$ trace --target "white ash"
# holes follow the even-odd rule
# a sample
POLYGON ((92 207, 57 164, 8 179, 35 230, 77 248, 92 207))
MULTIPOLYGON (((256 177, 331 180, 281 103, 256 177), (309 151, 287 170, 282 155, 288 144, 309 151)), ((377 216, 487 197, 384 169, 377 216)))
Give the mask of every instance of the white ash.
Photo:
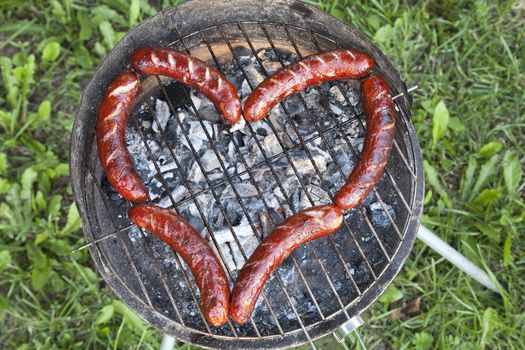
POLYGON ((260 67, 256 64, 250 64, 244 68, 244 71, 246 75, 252 86, 256 86, 261 82, 263 81, 265 77, 262 73, 260 67))
POLYGON ((333 94, 336 100, 337 101, 341 103, 345 103, 345 98, 343 94, 340 89, 336 86, 335 85, 331 87, 329 91, 333 94))
POLYGON ((389 214, 393 221, 397 218, 394 210, 389 204, 384 203, 384 209, 380 202, 373 202, 368 207, 368 211, 370 215, 372 223, 376 227, 388 227, 393 224, 388 216, 389 214))
POLYGON ((333 104, 330 104, 330 109, 331 107, 332 112, 338 115, 341 115, 343 112, 343 110, 337 106, 333 104))
POLYGON ((158 99, 156 100, 155 111, 156 117, 158 121, 153 123, 152 127, 155 132, 159 133, 161 128, 163 130, 165 129, 169 119, 171 116, 169 106, 165 101, 158 99), (160 130, 159 127, 159 123, 160 125, 160 130))

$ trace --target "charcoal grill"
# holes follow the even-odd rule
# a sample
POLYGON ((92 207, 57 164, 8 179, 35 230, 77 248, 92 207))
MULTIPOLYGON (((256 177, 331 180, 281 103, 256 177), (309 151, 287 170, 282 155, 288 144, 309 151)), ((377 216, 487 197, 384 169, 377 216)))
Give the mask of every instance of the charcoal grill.
MULTIPOLYGON (((421 153, 410 118, 411 98, 395 67, 377 47, 353 28, 307 4, 291 0, 240 1, 194 0, 163 11, 131 30, 116 46, 101 64, 85 89, 71 137, 71 175, 75 198, 83 223, 83 230, 95 265, 107 283, 124 303, 149 323, 178 339, 205 347, 241 349, 282 348, 305 343, 334 331, 369 307, 389 285, 401 268, 411 250, 419 224, 424 190, 421 153), (251 321, 242 326, 230 323, 216 329, 207 325, 198 307, 199 297, 193 278, 177 255, 155 237, 135 227, 127 220, 126 213, 131 204, 125 202, 108 186, 96 152, 95 127, 97 111, 105 89, 118 74, 129 69, 129 57, 133 50, 145 46, 169 46, 189 53, 226 71, 234 66, 240 74, 232 79, 243 79, 246 74, 245 56, 252 54, 252 64, 258 65, 263 74, 269 74, 259 53, 262 48, 277 53, 277 63, 285 65, 284 52, 297 58, 322 50, 342 47, 362 50, 371 55, 376 63, 374 72, 384 77, 396 99, 398 115, 393 152, 382 179, 362 206, 345 214, 345 226, 337 233, 306 245, 293 254, 267 284, 251 321), (382 208, 389 225, 378 227, 372 219, 367 205, 372 201, 382 208), (394 207, 395 213, 389 210, 387 202, 394 207)), ((282 184, 295 177, 301 192, 312 180, 321 185, 335 171, 342 181, 350 173, 340 163, 331 142, 342 142, 354 161, 361 151, 345 130, 352 124, 362 131, 366 126, 359 101, 351 101, 350 89, 358 92, 359 84, 335 82, 314 90, 323 97, 333 86, 343 93, 344 114, 352 116, 343 120, 328 106, 320 106, 328 113, 323 117, 305 101, 304 93, 295 97, 312 126, 309 138, 298 132, 296 117, 285 104, 281 104, 283 115, 297 137, 277 138, 281 153, 267 154, 253 127, 247 123, 244 131, 256 141, 252 150, 260 149, 263 159, 255 163, 249 162, 250 153, 236 140, 235 133, 216 121, 213 131, 202 125, 209 115, 202 115, 191 97, 191 90, 173 84, 162 77, 142 77, 143 88, 130 117, 127 130, 134 130, 140 143, 169 206, 192 222, 202 222, 202 231, 223 261, 232 283, 236 275, 216 236, 215 219, 207 211, 210 199, 217 213, 223 216, 234 240, 230 246, 245 258, 249 253, 238 235, 236 223, 229 220, 226 206, 221 203, 223 191, 230 185, 232 197, 253 234, 258 240, 269 231, 262 226, 258 214, 268 212, 271 226, 284 219, 288 211, 276 212, 254 174, 262 167, 267 167, 267 174, 281 192, 282 206, 293 213, 298 210, 290 190, 282 184), (211 177, 204 169, 194 142, 177 112, 183 105, 196 117, 205 133, 207 147, 217 155, 222 151, 217 137, 230 138, 243 170, 230 171, 222 158, 218 156, 222 176, 211 177), (152 103, 157 97, 165 100, 181 132, 194 165, 201 170, 204 185, 198 188, 192 185, 187 165, 181 163, 177 149, 152 103), (176 164, 175 175, 189 191, 181 198, 174 195, 169 184, 175 180, 167 177, 143 126, 145 118, 157 126, 158 143, 162 143, 176 164), (260 212, 251 210, 240 192, 239 179, 251 183, 260 212), (312 154, 312 145, 322 147, 332 160, 333 167, 321 167, 312 154), (294 156, 300 151, 313 169, 313 177, 303 176, 294 156), (284 179, 275 162, 285 162, 289 173, 284 179), (190 204, 194 210, 190 215, 182 206, 190 204)), ((287 136, 268 118, 264 123, 276 135, 287 136)), ((308 205, 319 204, 311 192, 303 190, 308 205)), ((329 195, 333 196, 338 188, 329 188, 329 195)), ((255 85, 247 80, 250 90, 255 85)))

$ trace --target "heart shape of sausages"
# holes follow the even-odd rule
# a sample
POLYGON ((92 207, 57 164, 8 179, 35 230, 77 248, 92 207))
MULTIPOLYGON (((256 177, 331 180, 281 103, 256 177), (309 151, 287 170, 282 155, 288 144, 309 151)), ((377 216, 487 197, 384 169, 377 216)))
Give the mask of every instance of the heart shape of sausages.
MULTIPOLYGON (((367 130, 361 157, 346 183, 334 198, 334 205, 325 205, 307 209, 290 217, 276 227, 256 249, 241 270, 233 288, 232 297, 229 303, 228 281, 219 261, 205 241, 194 228, 179 216, 169 210, 150 205, 137 205, 128 212, 129 219, 140 227, 146 228, 171 246, 190 267, 202 295, 203 313, 207 321, 216 327, 226 323, 229 309, 234 322, 242 324, 250 318, 257 299, 271 273, 298 247, 307 242, 336 232, 343 223, 343 210, 354 208, 362 202, 380 179, 388 160, 393 142, 395 126, 395 108, 386 82, 380 76, 372 76, 363 80, 361 87, 364 110, 367 122, 367 130)), ((367 55, 359 51, 339 49, 310 56, 278 71, 261 82, 247 99, 244 110, 246 121, 255 121, 263 119, 273 107, 283 99, 307 87, 334 80, 365 78, 373 68, 373 60, 367 55)), ((134 169, 124 139, 125 127, 132 105, 140 89, 140 81, 134 73, 126 72, 118 76, 108 87, 99 111, 97 126, 97 143, 100 159, 112 186, 127 200, 142 201, 148 199, 147 189, 134 169)), ((201 92, 210 99, 221 112, 226 123, 233 124, 239 120, 241 108, 235 87, 217 70, 203 62, 186 54, 167 48, 144 48, 135 51, 131 57, 132 66, 138 73, 165 75, 187 84, 201 92)))

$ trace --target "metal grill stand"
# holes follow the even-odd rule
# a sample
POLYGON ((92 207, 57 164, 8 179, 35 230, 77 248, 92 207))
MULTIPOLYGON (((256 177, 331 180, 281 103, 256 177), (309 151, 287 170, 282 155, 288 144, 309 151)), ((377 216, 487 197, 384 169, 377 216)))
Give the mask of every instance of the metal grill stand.
MULTIPOLYGON (((415 238, 422 207, 423 183, 421 154, 409 116, 411 99, 393 66, 376 47, 356 31, 310 6, 294 1, 239 1, 233 4, 217 1, 195 0, 163 12, 143 23, 124 37, 98 69, 92 81, 86 88, 74 127, 71 146, 71 175, 76 199, 83 222, 83 228, 96 266, 109 285, 128 306, 153 325, 180 339, 206 347, 223 348, 281 348, 308 342, 314 347, 313 340, 353 320, 373 302, 395 277, 409 253, 415 238), (364 205, 346 215, 344 228, 334 235, 307 245, 280 268, 264 290, 262 302, 250 322, 242 327, 231 323, 211 330, 198 307, 199 297, 191 275, 175 253, 150 235, 130 224, 125 213, 131 204, 122 201, 106 184, 97 154, 93 131, 103 91, 111 79, 125 69, 129 55, 136 47, 151 46, 172 46, 214 64, 225 73, 230 75, 234 66, 247 84, 247 92, 254 88, 241 49, 254 58, 253 66, 265 75, 270 72, 258 52, 262 47, 276 53, 279 67, 288 63, 279 52, 287 50, 297 58, 320 50, 343 47, 360 49, 372 55, 376 63, 376 72, 385 78, 394 94, 405 94, 395 101, 399 112, 392 158, 382 179, 370 197, 381 211, 386 227, 377 226, 364 205), (289 276, 296 276, 296 282, 290 283, 289 276), (395 213, 388 204, 395 204, 395 213)), ((336 142, 354 161, 361 153, 346 130, 362 133, 365 128, 360 103, 352 100, 353 88, 339 82, 311 90, 327 101, 333 88, 341 94, 346 120, 323 104, 314 110, 303 95, 297 95, 297 104, 311 127, 312 136, 305 136, 288 103, 281 103, 285 125, 268 117, 267 134, 275 135, 280 152, 268 153, 252 124, 246 124, 243 137, 254 140, 253 149, 247 152, 237 137, 238 131, 222 134, 208 128, 209 123, 192 98, 192 92, 185 88, 172 91, 173 86, 159 77, 143 78, 143 91, 127 126, 136 131, 129 147, 140 147, 145 158, 138 166, 148 165, 164 194, 167 205, 188 220, 198 220, 206 237, 225 265, 230 281, 234 280, 237 271, 229 263, 208 208, 210 202, 224 221, 225 230, 232 239, 229 243, 243 261, 250 253, 236 222, 229 217, 228 205, 220 198, 226 187, 231 188, 231 201, 237 203, 240 215, 254 239, 259 242, 264 232, 257 214, 265 214, 271 227, 299 210, 285 182, 291 177, 297 182, 307 206, 319 203, 307 189, 311 181, 322 183, 331 175, 345 180, 350 170, 339 158, 333 146, 336 142), (202 129, 202 137, 217 160, 222 177, 214 179, 208 174, 187 122, 179 116, 180 105, 188 102, 186 118, 192 118, 192 127, 202 129), (152 102, 151 97, 165 100, 174 127, 182 138, 174 145, 162 115, 152 102), (219 139, 228 141, 244 170, 230 171, 221 154, 219 139), (257 173, 261 167, 267 167, 266 174, 280 194, 277 206, 261 186, 257 173), (203 173, 202 186, 196 186, 179 148, 180 144, 186 144, 195 169, 203 173), (250 208, 238 185, 243 181, 256 191, 257 212, 250 208), (173 160, 175 176, 165 177, 164 164, 158 156, 158 147, 168 150, 163 157, 173 160), (330 173, 321 166, 315 153, 322 148, 333 167, 330 173), (176 178, 187 189, 188 197, 179 199, 171 186, 176 178), (147 119, 158 132, 154 141, 143 125, 147 119), (260 153, 261 161, 251 162, 252 152, 260 153), (289 172, 284 179, 277 165, 286 167, 289 172), (312 168, 307 178, 303 167, 312 168), (281 132, 282 124, 290 128, 281 132), (304 167, 295 165, 299 159, 304 167)), ((337 188, 330 188, 327 194, 329 200, 337 188)))

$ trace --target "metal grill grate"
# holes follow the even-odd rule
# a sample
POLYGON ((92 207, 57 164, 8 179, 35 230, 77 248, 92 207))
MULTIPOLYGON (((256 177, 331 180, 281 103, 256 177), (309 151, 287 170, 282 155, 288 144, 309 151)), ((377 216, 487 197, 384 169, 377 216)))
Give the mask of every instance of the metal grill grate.
MULTIPOLYGON (((249 324, 241 326, 230 323, 218 328, 209 328, 199 308, 199 296, 193 278, 177 255, 154 237, 130 224, 125 213, 131 205, 115 195, 106 184, 97 154, 94 133, 90 134, 90 148, 83 165, 83 200, 88 206, 84 228, 90 242, 94 242, 90 249, 105 278, 119 284, 116 293, 148 320, 170 333, 204 346, 217 346, 217 341, 223 341, 231 347, 253 348, 261 346, 260 340, 266 340, 266 347, 309 341, 327 332, 367 307, 391 281, 404 260, 401 249, 410 249, 411 242, 403 244, 419 200, 414 189, 418 186, 417 147, 409 136, 412 127, 402 105, 398 105, 399 111, 395 145, 385 174, 371 196, 380 204, 390 223, 389 229, 375 227, 363 206, 346 214, 344 228, 336 234, 305 245, 308 266, 294 254, 287 265, 279 269, 262 294, 262 303, 249 324), (301 286, 293 288, 286 281, 286 274, 296 273, 301 286), (386 203, 398 203, 395 219, 389 212, 386 203), (172 258, 176 265, 165 265, 165 256, 172 258), (304 301, 312 307, 306 311, 304 301), (319 288, 321 279, 325 288, 319 288)), ((235 241, 234 248, 239 250, 245 260, 248 256, 217 192, 229 185, 255 237, 260 241, 263 233, 255 213, 250 211, 238 190, 236 181, 242 178, 249 180, 257 192, 262 208, 275 226, 287 216, 285 211, 277 218, 254 174, 259 167, 266 166, 284 198, 282 205, 296 212, 292 200, 275 165, 277 160, 287 162, 305 194, 310 206, 319 204, 306 189, 308 184, 295 164, 292 152, 302 151, 314 170, 320 184, 328 174, 320 169, 310 150, 314 144, 324 145, 342 180, 348 176, 331 147, 333 140, 342 138, 354 160, 358 159, 360 152, 342 129, 356 123, 364 131, 364 119, 360 106, 350 101, 345 86, 338 82, 329 85, 342 91, 351 118, 342 122, 333 111, 325 108, 331 124, 327 126, 319 119, 300 93, 296 96, 313 128, 313 136, 304 138, 286 104, 280 103, 291 129, 281 134, 293 139, 289 132, 295 133, 297 142, 290 146, 277 136, 282 152, 272 155, 267 153, 251 124, 246 124, 246 129, 253 137, 264 160, 250 165, 246 153, 231 132, 228 136, 245 170, 230 174, 213 136, 204 124, 204 119, 191 97, 191 89, 180 90, 200 124, 212 150, 218 159, 223 178, 213 180, 207 173, 190 138, 190 132, 178 116, 179 96, 174 96, 162 78, 144 78, 143 110, 134 109, 128 126, 137 131, 146 154, 154 166, 158 178, 169 198, 170 207, 184 217, 181 206, 193 202, 204 227, 206 237, 223 262, 231 283, 237 274, 230 269, 214 233, 210 218, 200 196, 211 195, 235 241), (165 100, 175 121, 182 132, 198 167, 204 175, 205 188, 195 189, 189 182, 189 172, 180 161, 150 99, 151 95, 165 100), (164 177, 161 164, 155 156, 141 127, 141 117, 148 113, 159 130, 159 142, 165 145, 176 166, 177 175, 190 193, 186 198, 177 201, 171 193, 170 180, 164 177)), ((269 75, 256 51, 264 47, 279 53, 285 46, 299 58, 311 53, 343 45, 309 29, 273 22, 236 22, 202 29, 184 37, 173 28, 178 37, 170 46, 215 64, 220 70, 235 63, 247 77, 237 47, 249 48, 263 73, 269 75)), ((271 119, 265 121, 275 135, 280 134, 271 119)), ((323 88, 315 88, 321 97, 327 94, 323 88)), ((329 194, 331 199, 338 188, 331 188, 329 194)), ((280 64, 284 66, 286 62, 278 55, 280 64)), ((249 89, 255 88, 248 78, 249 89)))

